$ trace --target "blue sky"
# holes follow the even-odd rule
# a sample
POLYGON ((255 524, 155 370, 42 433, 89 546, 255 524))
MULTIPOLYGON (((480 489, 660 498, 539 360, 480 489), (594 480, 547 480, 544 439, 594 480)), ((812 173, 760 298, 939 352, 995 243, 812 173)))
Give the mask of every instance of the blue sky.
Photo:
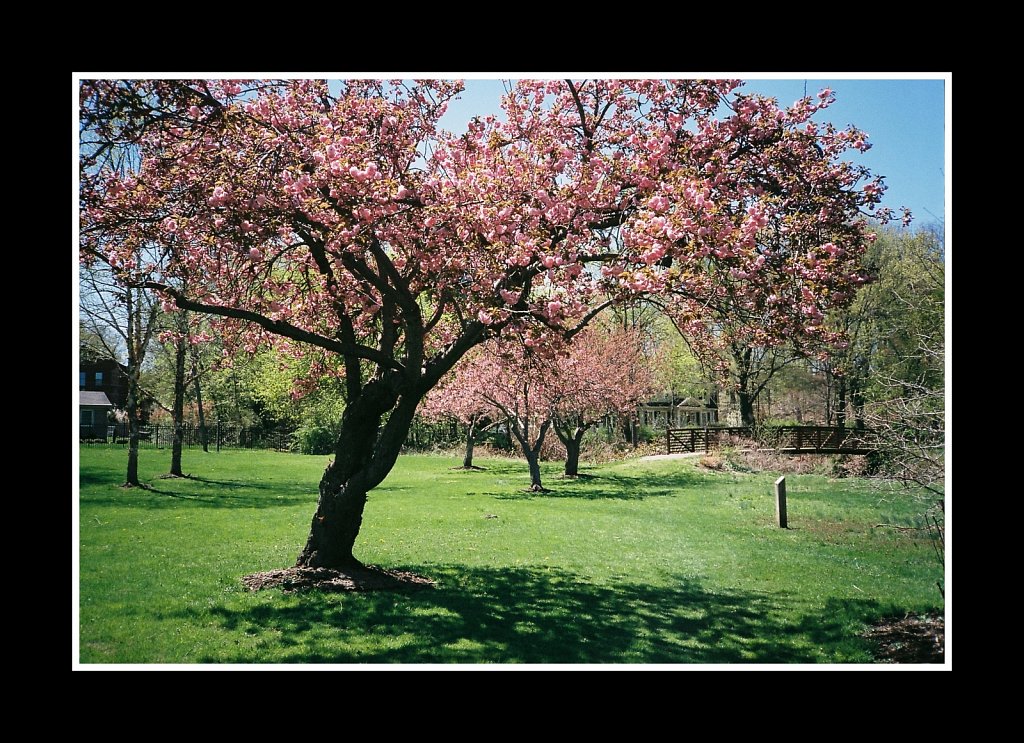
MULTIPOLYGON (((911 208, 917 225, 945 222, 945 187, 948 167, 945 161, 945 79, 831 79, 807 78, 806 93, 813 95, 826 86, 835 91, 836 103, 817 117, 820 121, 829 120, 838 126, 854 125, 866 132, 873 147, 863 155, 852 153, 850 158, 885 176, 888 189, 882 203, 896 210, 903 206, 911 208)), ((470 79, 466 81, 466 89, 460 100, 452 103, 442 125, 458 133, 472 116, 499 112, 503 85, 499 80, 470 79)), ((805 78, 763 80, 747 77, 743 90, 776 97, 782 105, 787 105, 804 95, 805 78)))

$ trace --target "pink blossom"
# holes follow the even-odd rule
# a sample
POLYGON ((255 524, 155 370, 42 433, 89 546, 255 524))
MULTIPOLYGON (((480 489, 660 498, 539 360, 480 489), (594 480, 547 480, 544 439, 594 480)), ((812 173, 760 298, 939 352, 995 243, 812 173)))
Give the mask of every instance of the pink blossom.
POLYGON ((249 233, 254 231, 255 227, 251 221, 247 220, 243 220, 241 224, 241 231, 244 233, 249 233))
POLYGON ((226 203, 230 200, 230 192, 224 187, 219 185, 214 188, 211 196, 208 200, 209 206, 220 206, 226 203))
POLYGON ((407 199, 412 196, 412 192, 407 188, 403 185, 400 185, 397 192, 397 198, 402 199, 407 199))
POLYGON ((485 325, 490 325, 493 321, 493 317, 488 313, 485 310, 481 309, 478 313, 477 317, 480 322, 485 325))
POLYGON ((253 247, 248 251, 248 255, 251 260, 256 261, 260 261, 263 259, 263 255, 259 248, 253 247))
POLYGON ((200 117, 202 112, 200 108, 196 105, 192 105, 188 111, 190 116, 194 118, 200 117))
POLYGON ((518 302, 519 298, 519 293, 502 289, 498 291, 502 299, 506 304, 510 305, 514 305, 518 302))
POLYGON ((554 318, 558 316, 561 312, 562 308, 562 303, 556 299, 552 301, 547 304, 547 313, 549 317, 554 318))
POLYGON ((169 217, 163 220, 162 225, 164 230, 172 234, 177 232, 178 226, 177 220, 173 218, 169 217))
POLYGON ((664 195, 659 195, 651 198, 648 202, 648 207, 657 212, 665 211, 669 205, 668 199, 664 195))

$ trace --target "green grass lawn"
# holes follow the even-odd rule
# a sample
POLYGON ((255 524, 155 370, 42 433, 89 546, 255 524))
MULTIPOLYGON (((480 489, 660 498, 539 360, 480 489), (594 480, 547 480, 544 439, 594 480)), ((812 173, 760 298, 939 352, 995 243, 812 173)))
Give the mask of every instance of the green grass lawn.
POLYGON ((482 459, 486 472, 452 471, 455 459, 404 455, 383 485, 371 493, 356 554, 365 562, 408 569, 438 580, 435 590, 354 594, 247 592, 238 581, 246 573, 291 565, 304 542, 315 503, 316 483, 328 458, 260 451, 185 452, 184 469, 193 480, 156 480, 170 466, 168 450, 143 450, 139 473, 155 490, 121 490, 126 454, 122 447, 82 446, 80 464, 80 660, 84 663, 366 663, 602 663, 871 662, 870 646, 857 635, 875 618, 942 607, 935 583, 942 573, 924 533, 873 527, 880 523, 912 523, 920 508, 908 497, 878 491, 862 481, 788 476, 790 530, 774 528, 773 475, 702 471, 693 460, 627 461, 584 470, 593 477, 574 482, 557 480, 558 463, 544 467, 551 494, 528 494, 525 463, 482 459))

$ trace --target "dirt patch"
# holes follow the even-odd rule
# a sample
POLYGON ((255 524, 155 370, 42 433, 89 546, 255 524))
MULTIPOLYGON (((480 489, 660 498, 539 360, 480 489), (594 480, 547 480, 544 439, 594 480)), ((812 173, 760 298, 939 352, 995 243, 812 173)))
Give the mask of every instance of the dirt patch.
POLYGON ((874 625, 864 634, 875 647, 875 658, 882 662, 897 663, 944 663, 944 616, 937 613, 919 615, 908 615, 898 618, 887 618, 874 625))
POLYGON ((435 581, 408 571, 389 569, 369 565, 361 568, 344 571, 326 568, 293 567, 256 573, 242 577, 242 583, 251 591, 280 587, 286 592, 313 590, 328 592, 400 590, 431 588, 436 585, 435 581))

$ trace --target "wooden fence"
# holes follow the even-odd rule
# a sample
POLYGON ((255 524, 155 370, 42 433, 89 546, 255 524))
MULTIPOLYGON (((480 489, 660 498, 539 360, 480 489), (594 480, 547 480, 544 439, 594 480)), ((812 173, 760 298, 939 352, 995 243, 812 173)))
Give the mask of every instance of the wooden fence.
POLYGON ((745 438, 750 438, 752 430, 748 427, 729 427, 725 428, 694 428, 666 429, 667 453, 705 452, 718 446, 725 440, 733 436, 745 438))
POLYGON ((747 427, 667 429, 666 434, 666 453, 706 452, 726 442, 732 437, 757 440, 763 446, 788 453, 845 454, 866 454, 873 451, 873 432, 865 429, 842 428, 825 426, 780 426, 756 428, 747 427))

